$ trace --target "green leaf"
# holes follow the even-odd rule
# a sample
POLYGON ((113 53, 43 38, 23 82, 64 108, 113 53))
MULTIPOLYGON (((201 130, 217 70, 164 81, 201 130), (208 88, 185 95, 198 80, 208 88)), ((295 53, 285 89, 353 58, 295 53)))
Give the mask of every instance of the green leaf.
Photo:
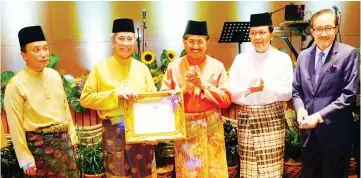
POLYGON ((155 84, 155 85, 157 89, 157 91, 159 91, 161 87, 161 81, 155 84))
POLYGON ((80 146, 79 149, 78 155, 78 159, 77 161, 81 164, 79 165, 82 171, 87 174, 96 174, 103 173, 104 171, 102 148, 97 145, 102 145, 102 142, 99 142, 95 147, 85 146, 80 146))
POLYGON ((169 64, 164 64, 166 65, 162 65, 160 68, 160 70, 163 72, 161 73, 165 73, 166 69, 167 71, 168 65, 169 64))
POLYGON ((156 60, 154 62, 148 65, 148 68, 151 69, 156 69, 158 66, 156 60))
POLYGON ((285 49, 281 47, 278 49, 278 50, 282 52, 287 53, 285 49))
POLYGON ((357 92, 356 99, 356 104, 353 111, 355 115, 355 118, 359 118, 360 112, 360 89, 359 87, 357 92))
POLYGON ((49 59, 48 66, 46 67, 50 68, 55 69, 55 68, 59 61, 59 57, 54 54, 51 54, 49 57, 49 59))
POLYGON ((231 153, 233 155, 237 155, 238 153, 238 141, 237 132, 236 128, 232 125, 231 121, 227 120, 223 123, 224 131, 225 142, 226 148, 226 152, 231 153))
POLYGON ((75 112, 82 112, 87 110, 87 108, 82 107, 80 103, 80 99, 76 97, 73 97, 69 100, 71 100, 71 104, 75 112))
POLYGON ((169 61, 167 58, 167 51, 165 50, 163 50, 163 54, 162 52, 160 59, 161 59, 161 65, 168 65, 169 61))
POLYGON ((3 71, 5 72, 1 72, 1 82, 2 84, 5 83, 7 84, 10 80, 15 74, 14 72, 10 71, 3 71))
POLYGON ((10 71, 3 71, 5 72, 1 72, 1 109, 5 108, 4 107, 4 97, 6 86, 11 79, 15 74, 14 72, 10 71))
POLYGON ((301 147, 300 140, 300 134, 298 132, 291 130, 287 130, 286 136, 285 139, 286 144, 290 144, 295 147, 301 147))
POLYGON ((152 73, 152 77, 159 76, 157 75, 161 74, 161 72, 162 72, 160 68, 156 68, 154 72, 152 73))
POLYGON ((186 55, 187 53, 187 52, 184 48, 181 53, 181 56, 179 57, 182 57, 186 55))
POLYGON ((133 52, 131 55, 131 57, 139 61, 141 61, 141 59, 139 55, 137 53, 133 52))
POLYGON ((67 98, 68 104, 71 104, 71 98, 75 97, 77 90, 76 88, 72 88, 71 85, 72 84, 63 77, 64 76, 60 76, 62 77, 63 87, 67 98))

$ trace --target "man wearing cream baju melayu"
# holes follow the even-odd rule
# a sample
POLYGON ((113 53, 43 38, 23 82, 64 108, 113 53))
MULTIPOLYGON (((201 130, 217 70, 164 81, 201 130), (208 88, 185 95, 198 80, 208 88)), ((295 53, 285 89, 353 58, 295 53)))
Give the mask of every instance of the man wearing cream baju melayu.
POLYGON ((60 177, 69 177, 74 178, 79 177, 73 147, 78 141, 63 86, 61 77, 57 71, 47 67, 49 54, 47 42, 40 26, 32 26, 21 29, 18 34, 21 50, 21 54, 26 63, 25 67, 11 79, 7 86, 5 91, 4 104, 13 144, 20 167, 24 169, 25 177, 32 177, 30 176, 43 177, 53 176, 60 177))

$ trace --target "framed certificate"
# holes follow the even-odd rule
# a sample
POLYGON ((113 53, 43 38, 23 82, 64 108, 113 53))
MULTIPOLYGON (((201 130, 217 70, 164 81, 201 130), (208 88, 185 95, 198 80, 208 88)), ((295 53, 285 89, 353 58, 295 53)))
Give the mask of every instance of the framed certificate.
POLYGON ((138 94, 138 100, 134 101, 125 101, 125 135, 127 143, 143 143, 150 140, 162 141, 182 139, 186 138, 186 130, 184 110, 184 106, 183 95, 181 92, 174 94, 170 94, 167 92, 158 92, 154 93, 144 93, 138 94))

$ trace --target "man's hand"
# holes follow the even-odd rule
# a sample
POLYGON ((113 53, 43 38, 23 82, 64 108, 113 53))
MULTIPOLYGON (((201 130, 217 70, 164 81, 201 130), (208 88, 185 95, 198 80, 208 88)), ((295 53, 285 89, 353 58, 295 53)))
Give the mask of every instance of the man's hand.
POLYGON ((145 143, 148 145, 153 145, 151 146, 156 145, 159 143, 157 141, 153 140, 149 140, 145 143))
POLYGON ((185 83, 183 87, 182 88, 183 94, 192 93, 193 93, 194 89, 194 85, 191 83, 187 81, 185 81, 185 83))
POLYGON ((28 168, 26 165, 23 169, 24 169, 24 174, 28 175, 29 176, 36 176, 36 166, 32 164, 30 164, 28 168))
POLYGON ((169 93, 167 94, 173 95, 178 93, 183 92, 183 90, 178 88, 179 89, 172 89, 164 91, 169 93))
POLYGON ((193 66, 189 67, 188 71, 186 71, 185 76, 186 81, 187 81, 193 84, 195 87, 202 88, 203 84, 204 86, 204 81, 202 79, 200 70, 198 66, 193 66))
POLYGON ((118 93, 118 97, 126 100, 136 100, 138 97, 138 95, 129 88, 127 87, 123 87, 123 88, 118 90, 117 93, 118 93))
POLYGON ((299 126, 300 129, 311 129, 315 128, 320 121, 320 115, 317 113, 315 113, 310 116, 306 117, 304 123, 299 126))
POLYGON ((248 88, 246 91, 245 97, 246 97, 251 94, 257 92, 263 91, 264 87, 264 82, 262 78, 257 78, 259 79, 255 79, 251 80, 248 88))
POLYGON ((296 115, 297 113, 297 121, 299 125, 301 125, 303 120, 307 117, 308 117, 308 112, 307 110, 303 108, 300 108, 298 109, 296 115))

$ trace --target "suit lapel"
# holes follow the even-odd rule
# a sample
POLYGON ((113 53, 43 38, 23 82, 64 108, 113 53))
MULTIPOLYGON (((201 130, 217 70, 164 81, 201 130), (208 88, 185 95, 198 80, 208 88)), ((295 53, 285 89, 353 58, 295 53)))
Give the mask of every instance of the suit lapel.
POLYGON ((315 75, 315 59, 314 61, 315 57, 316 49, 317 45, 315 45, 315 47, 311 50, 310 54, 309 63, 308 67, 309 66, 308 70, 311 82, 311 85, 313 93, 314 95, 316 88, 315 77, 314 73, 315 75))
POLYGON ((322 67, 320 72, 318 81, 315 93, 317 93, 318 90, 321 84, 325 74, 332 64, 334 63, 335 59, 338 49, 338 44, 339 43, 335 42, 334 43, 330 50, 322 67))

